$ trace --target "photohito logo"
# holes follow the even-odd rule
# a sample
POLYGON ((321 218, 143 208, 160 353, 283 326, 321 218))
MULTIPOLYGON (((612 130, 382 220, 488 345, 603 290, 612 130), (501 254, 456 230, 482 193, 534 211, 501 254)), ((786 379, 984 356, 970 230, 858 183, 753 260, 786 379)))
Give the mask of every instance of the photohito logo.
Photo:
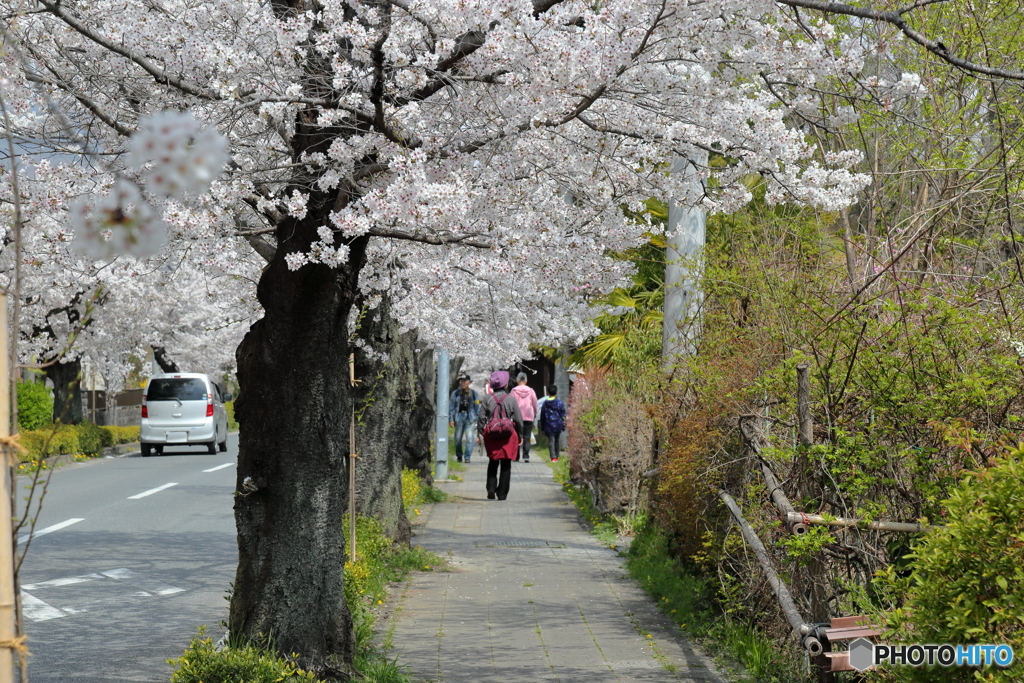
POLYGON ((958 666, 982 667, 989 666, 1009 667, 1015 658, 1013 648, 1007 644, 974 644, 970 645, 932 644, 921 644, 899 645, 876 644, 864 638, 859 638, 851 642, 849 649, 849 664, 858 671, 863 671, 877 665, 903 665, 910 666, 937 665, 945 667, 958 666))

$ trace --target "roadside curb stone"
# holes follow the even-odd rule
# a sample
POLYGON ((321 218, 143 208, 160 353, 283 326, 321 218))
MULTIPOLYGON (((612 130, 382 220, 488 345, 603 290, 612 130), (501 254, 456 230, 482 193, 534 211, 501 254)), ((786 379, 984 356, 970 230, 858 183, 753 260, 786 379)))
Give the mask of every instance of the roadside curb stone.
POLYGON ((486 462, 469 464, 463 482, 446 482, 442 488, 452 497, 449 502, 432 505, 415 523, 413 543, 450 560, 451 570, 415 574, 393 593, 399 601, 384 628, 391 629, 393 648, 401 663, 411 668, 414 681, 491 682, 515 680, 590 683, 641 681, 696 681, 722 683, 725 679, 628 576, 621 555, 597 542, 578 522, 579 516, 543 462, 515 463, 508 501, 487 501, 484 485, 486 462))

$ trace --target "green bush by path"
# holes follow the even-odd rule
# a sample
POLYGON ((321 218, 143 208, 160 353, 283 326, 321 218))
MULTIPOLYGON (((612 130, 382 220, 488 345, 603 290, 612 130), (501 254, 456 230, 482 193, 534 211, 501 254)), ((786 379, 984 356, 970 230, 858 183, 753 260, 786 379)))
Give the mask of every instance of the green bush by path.
POLYGON ((21 462, 34 462, 53 455, 71 454, 76 455, 96 456, 105 448, 113 445, 136 442, 139 437, 139 427, 96 426, 90 423, 83 423, 78 425, 58 425, 36 430, 22 431, 19 437, 21 445, 27 450, 20 455, 21 462))
POLYGON ((292 658, 281 658, 266 648, 250 645, 217 649, 211 638, 206 636, 202 626, 181 657, 167 660, 174 670, 170 679, 170 683, 299 683, 303 682, 314 683, 319 680, 311 673, 300 669, 292 658))
POLYGON ((901 680, 946 682, 975 680, 995 683, 1024 680, 1024 666, 1019 655, 1024 654, 1024 443, 991 460, 989 468, 968 473, 945 501, 941 526, 921 537, 907 557, 909 571, 900 572, 890 564, 874 582, 899 606, 887 613, 888 642, 971 644, 1010 644, 1017 655, 1010 668, 987 667, 983 668, 903 667, 891 669, 892 676, 901 680))
POLYGON ((50 423, 52 419, 53 407, 53 400, 51 392, 43 382, 18 382, 17 388, 18 422, 20 430, 33 430, 38 429, 50 423))

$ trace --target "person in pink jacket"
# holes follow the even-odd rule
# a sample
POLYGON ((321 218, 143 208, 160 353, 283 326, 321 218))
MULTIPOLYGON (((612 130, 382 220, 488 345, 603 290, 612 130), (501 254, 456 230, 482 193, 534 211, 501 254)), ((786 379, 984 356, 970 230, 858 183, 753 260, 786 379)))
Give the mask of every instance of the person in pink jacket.
POLYGON ((535 391, 527 386, 527 376, 520 372, 517 376, 517 386, 512 389, 512 394, 517 402, 522 420, 522 430, 519 456, 517 460, 524 462, 529 462, 530 444, 533 426, 538 412, 538 400, 535 391))

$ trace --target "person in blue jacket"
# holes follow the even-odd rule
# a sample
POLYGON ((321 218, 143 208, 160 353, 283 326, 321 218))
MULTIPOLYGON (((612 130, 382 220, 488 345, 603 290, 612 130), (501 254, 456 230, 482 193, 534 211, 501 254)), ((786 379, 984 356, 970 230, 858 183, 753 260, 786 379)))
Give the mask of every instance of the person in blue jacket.
POLYGON ((476 437, 476 430, 480 407, 480 401, 476 391, 470 388, 471 378, 466 373, 459 376, 459 387, 452 392, 449 402, 450 425, 455 428, 454 440, 456 458, 458 462, 470 462, 476 437))
POLYGON ((553 384, 547 387, 548 396, 541 407, 539 420, 540 428, 547 435, 550 459, 553 463, 558 461, 560 452, 560 442, 561 432, 565 430, 566 410, 565 405, 557 396, 557 386, 553 384))

